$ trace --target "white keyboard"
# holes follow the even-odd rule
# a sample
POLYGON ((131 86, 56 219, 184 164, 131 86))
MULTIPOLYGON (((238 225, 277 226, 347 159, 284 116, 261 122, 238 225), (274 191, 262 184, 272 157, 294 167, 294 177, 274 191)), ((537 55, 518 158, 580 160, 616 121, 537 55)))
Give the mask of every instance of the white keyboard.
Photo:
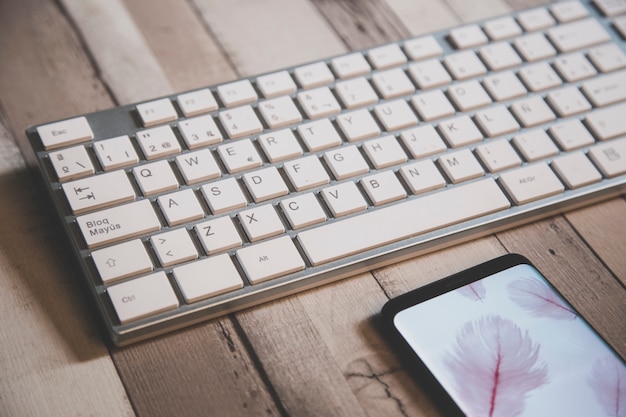
POLYGON ((433 250, 624 193, 626 189, 626 2, 603 0, 592 4, 568 1, 526 11, 251 78, 34 127, 27 131, 53 202, 113 342, 122 345, 433 250))

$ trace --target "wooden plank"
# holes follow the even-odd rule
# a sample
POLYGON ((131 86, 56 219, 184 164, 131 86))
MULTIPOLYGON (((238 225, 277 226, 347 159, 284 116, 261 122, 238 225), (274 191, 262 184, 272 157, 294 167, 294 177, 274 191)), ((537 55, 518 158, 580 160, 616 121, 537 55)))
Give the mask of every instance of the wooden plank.
POLYGON ((324 58, 344 52, 346 48, 337 36, 333 33, 328 24, 308 0, 268 0, 261 2, 252 2, 245 0, 216 1, 208 0, 193 0, 215 36, 241 75, 248 76, 324 58))
POLYGON ((269 392, 231 321, 227 317, 124 348, 112 349, 112 354, 133 405, 140 416, 173 416, 177 415, 194 416, 276 416, 281 415, 269 392))
POLYGON ((357 2, 346 0, 311 0, 345 43, 352 49, 361 49, 404 38, 409 35, 409 31, 387 3, 375 0, 357 2))
POLYGON ((415 36, 452 27, 460 23, 460 19, 448 5, 440 0, 435 2, 428 0, 385 0, 411 34, 415 36))
POLYGON ((619 198, 568 213, 564 215, 594 252, 621 282, 626 286, 626 263, 624 259, 624 250, 626 246, 626 213, 626 202, 623 198, 619 198))
POLYGON ((188 1, 152 0, 125 0, 125 4, 132 18, 145 39, 147 45, 153 53, 167 78, 175 91, 179 92, 224 82, 235 78, 235 72, 212 37, 208 36, 206 29, 198 18, 188 1))
POLYGON ((510 13, 512 9, 504 0, 446 0, 446 2, 460 18, 464 22, 471 22, 488 18, 505 14, 510 13))
POLYGON ((98 69, 101 79, 111 90, 116 92, 115 96, 118 104, 127 104, 137 101, 146 100, 171 93, 172 89, 166 76, 151 51, 146 41, 136 26, 121 0, 111 0, 104 2, 96 0, 60 0, 76 25, 98 69))
MULTIPOLYGON (((498 237, 511 252, 517 252, 529 258, 563 295, 616 350, 622 357, 626 357, 626 295, 623 287, 618 281, 602 264, 563 218, 559 216, 506 232, 499 233, 498 237)), ((609 235, 610 239, 616 234, 615 230, 609 235)))
MULTIPOLYGON (((41 193, 5 127, 0 122, 0 194, 2 198, 0 213, 0 311, 3 321, 0 343, 0 366, 2 370, 0 381, 0 415, 57 416, 81 415, 106 416, 112 415, 129 416, 134 414, 109 355, 98 334, 81 288, 75 284, 73 271, 65 264, 65 245, 59 244, 58 229, 50 227, 51 219, 45 205, 32 203, 41 200, 41 193)), ((61 17, 50 12, 50 19, 61 17)))
POLYGON ((83 51, 79 40, 54 3, 31 0, 9 0, 0 2, 0 104, 7 119, 6 127, 12 134, 30 165, 34 160, 34 155, 26 141, 24 131, 27 126, 105 108, 112 106, 112 101, 97 78, 89 59, 83 51))

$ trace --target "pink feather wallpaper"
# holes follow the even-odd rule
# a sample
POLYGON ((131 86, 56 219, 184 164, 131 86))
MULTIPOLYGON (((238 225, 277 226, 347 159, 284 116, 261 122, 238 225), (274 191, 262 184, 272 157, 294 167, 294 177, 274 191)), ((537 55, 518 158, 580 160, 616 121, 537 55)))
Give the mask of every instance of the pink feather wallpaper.
POLYGON ((516 416, 626 417, 626 367, 623 362, 565 300, 555 293, 541 275, 531 265, 518 265, 512 268, 409 308, 397 314, 393 322, 412 347, 467 416, 476 417, 516 416))

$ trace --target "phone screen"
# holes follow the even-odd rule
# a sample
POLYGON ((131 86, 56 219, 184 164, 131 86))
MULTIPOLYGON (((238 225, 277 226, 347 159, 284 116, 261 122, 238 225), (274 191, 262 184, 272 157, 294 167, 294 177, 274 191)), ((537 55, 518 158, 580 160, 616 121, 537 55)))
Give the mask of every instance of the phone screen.
POLYGON ((531 264, 518 264, 472 283, 411 306, 397 313, 393 320, 394 326, 460 409, 469 416, 626 416, 626 364, 589 325, 552 287, 531 264))

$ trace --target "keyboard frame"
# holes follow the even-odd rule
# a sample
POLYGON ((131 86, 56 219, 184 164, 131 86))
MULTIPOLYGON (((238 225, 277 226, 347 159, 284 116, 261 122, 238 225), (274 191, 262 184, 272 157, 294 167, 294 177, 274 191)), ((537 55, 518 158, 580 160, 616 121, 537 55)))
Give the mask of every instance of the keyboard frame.
MULTIPOLYGON (((149 252, 155 268, 166 272, 174 290, 181 303, 180 308, 121 325, 119 321, 90 255, 62 189, 36 130, 37 126, 31 126, 25 131, 35 154, 38 167, 57 217, 62 224, 72 252, 77 262, 110 340, 117 346, 123 346, 224 315, 377 268, 431 252, 604 200, 626 194, 626 175, 609 179, 603 178, 600 182, 574 190, 565 189, 564 193, 520 206, 512 205, 510 209, 474 219, 318 266, 312 267, 295 239, 294 241, 307 266, 305 270, 250 286, 238 262, 234 262, 242 276, 245 285, 242 289, 186 305, 171 273, 172 267, 161 268, 153 253, 149 252)), ((94 134, 93 142, 123 135, 133 136, 144 128, 134 103, 83 115, 88 121, 94 134)), ((609 18, 605 18, 590 2, 582 0, 591 17, 595 17, 610 35, 613 42, 626 52, 626 44, 612 26, 609 18)), ((444 50, 440 57, 459 51, 451 46, 447 36, 452 28, 417 36, 433 35, 444 50)), ((154 209, 163 226, 158 233, 181 227, 191 228, 195 224, 206 220, 213 215, 182 225, 169 227, 160 210, 154 209)), ((169 124, 183 148, 181 154, 189 152, 175 126, 186 117, 182 116, 176 121, 157 125, 169 124)), ((294 69, 307 63, 246 77, 256 87, 255 78, 285 69, 292 75, 294 69)), ((155 205, 159 194, 144 198, 136 183, 132 180, 137 196, 135 200, 148 199, 155 205)), ((166 98, 171 100, 179 115, 183 114, 175 100, 179 93, 153 99, 166 98)), ((206 113, 215 116, 223 108, 214 88, 221 84, 209 86, 220 106, 216 112, 206 113)), ((199 188, 203 183, 188 186, 179 176, 180 190, 199 188)), ((373 106, 387 101, 410 98, 415 93, 389 100, 381 99, 374 105, 363 107, 371 110, 373 106)), ((331 183, 301 192, 316 192, 337 182, 331 175, 331 183)), ((199 260, 207 256, 194 235, 194 242, 199 250, 199 260)), ((497 178, 499 174, 486 172, 484 176, 461 184, 490 177, 497 178)), ((230 177, 240 179, 245 172, 224 175, 219 179, 230 177)), ((139 164, 124 168, 127 173, 134 167, 155 161, 140 160, 139 164)), ((207 147, 212 150, 230 140, 224 134, 224 141, 207 147)), ((259 118, 264 125, 264 132, 248 137, 253 138, 273 130, 267 128, 262 118, 259 118)), ((260 149, 264 162, 262 167, 283 165, 269 163, 260 149)), ((323 154, 327 149, 315 152, 305 151, 303 156, 323 154)), ((100 165, 90 152, 97 173, 102 172, 100 165)), ((219 216, 229 215, 252 207, 256 203, 251 203, 246 207, 219 216)), ((543 128, 554 123, 547 123, 519 131, 543 128)), ((333 57, 308 63, 323 62, 329 65, 333 57)), ((447 183, 445 188, 427 193, 434 193, 456 186, 447 183)), ((276 204, 280 197, 259 204, 276 204)), ((205 202, 199 198, 206 213, 211 213, 205 202)), ((241 187, 249 201, 253 201, 245 187, 241 187)), ((339 55, 355 52, 366 53, 371 47, 339 55)), ((349 179, 356 182, 368 173, 349 179)), ((394 42, 401 47, 408 38, 394 42)), ((483 76, 469 79, 479 79, 494 73, 490 70, 483 76)), ((138 237, 145 243, 150 234, 138 237)), ((496 17, 474 22, 479 25, 496 17)), ((454 116, 474 113, 457 111, 454 116)), ((289 229, 287 233, 293 238, 297 233, 289 229)), ((175 155, 156 160, 173 160, 175 155)), ((407 198, 419 198, 423 194, 415 196, 409 193, 407 198)), ((508 105, 516 99, 497 103, 508 105)), ((474 148, 476 144, 453 149, 474 148)), ((143 155, 133 139, 138 155, 143 155)), ((288 225, 281 211, 277 210, 283 221, 288 225)), ((450 85, 468 80, 453 80, 450 85)), ((405 199, 381 207, 402 203, 405 199)), ((518 12, 500 16, 517 16, 518 12)), ((528 94, 545 96, 545 92, 528 94)), ((513 71, 526 65, 525 61, 521 66, 509 70, 513 71)), ((568 118, 584 117, 585 113, 568 118)), ((396 136, 401 130, 388 133, 396 136)), ((344 140, 341 146, 352 145, 344 140)), ((259 100, 252 105, 264 100, 259 93, 259 100)), ((226 252, 232 256, 235 249, 226 252)), ((341 113, 350 111, 342 107, 341 113)), ((498 137, 511 137, 513 133, 498 137)), ((251 243, 244 241, 244 248, 251 243)), ((330 116, 331 122, 338 116, 330 116)), ((387 131, 382 128, 381 137, 387 131)), ((330 215, 328 221, 336 221, 330 215)), ((377 209, 368 205, 368 210, 377 209)), ((554 60, 549 58, 537 62, 554 60)), ((327 86, 334 87, 335 81, 327 86)), ((428 124, 420 120, 420 125, 428 124)), ((284 128, 294 128, 295 124, 284 128)), ((529 165, 524 161, 521 166, 529 165)))

